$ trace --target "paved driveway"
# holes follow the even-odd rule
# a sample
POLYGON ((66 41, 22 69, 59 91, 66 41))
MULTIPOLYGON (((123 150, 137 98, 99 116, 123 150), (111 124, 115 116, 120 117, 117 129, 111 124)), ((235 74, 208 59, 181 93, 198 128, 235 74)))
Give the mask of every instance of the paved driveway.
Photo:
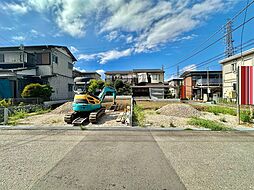
POLYGON ((0 130, 0 189, 162 189, 170 189, 174 190, 181 189, 254 189, 254 133, 242 132, 194 132, 190 131, 162 132, 136 131, 95 131, 35 130, 0 130))

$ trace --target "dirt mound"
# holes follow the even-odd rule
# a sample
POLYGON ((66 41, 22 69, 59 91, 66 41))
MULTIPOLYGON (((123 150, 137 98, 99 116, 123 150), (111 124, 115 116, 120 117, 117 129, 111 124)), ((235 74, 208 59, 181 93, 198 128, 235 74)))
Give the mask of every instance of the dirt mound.
POLYGON ((191 106, 186 104, 171 104, 164 106, 156 111, 158 112, 157 113, 168 116, 182 117, 186 118, 193 117, 197 117, 201 115, 201 113, 197 110, 191 106))
POLYGON ((53 114, 64 114, 69 112, 72 111, 72 102, 67 102, 62 105, 58 107, 51 112, 53 114))

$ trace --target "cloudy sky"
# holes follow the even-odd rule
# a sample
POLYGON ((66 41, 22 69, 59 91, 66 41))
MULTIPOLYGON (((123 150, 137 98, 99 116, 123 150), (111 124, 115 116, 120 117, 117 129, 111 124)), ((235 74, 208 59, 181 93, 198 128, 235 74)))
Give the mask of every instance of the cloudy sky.
MULTIPOLYGON (((69 47, 78 60, 75 67, 81 70, 93 71, 96 70, 101 73, 108 70, 125 70, 141 68, 161 68, 163 64, 166 69, 166 77, 169 78, 176 73, 176 69, 175 64, 185 58, 198 48, 204 47, 224 35, 224 30, 215 35, 213 39, 202 46, 199 45, 221 27, 226 22, 228 18, 231 18, 246 5, 246 0, 21 0, 11 1, 4 0, 0 2, 0 46, 7 46, 23 44, 26 45, 40 45, 48 44, 65 45, 69 47)), ((196 69, 195 66, 201 62, 223 52, 225 48, 223 40, 190 60, 184 62, 179 65, 181 72, 188 68, 196 69)), ((249 22, 245 28, 244 42, 253 38, 253 31, 254 22, 249 22)), ((216 61, 202 67, 198 67, 197 69, 220 69, 220 65, 216 61)), ((240 37, 240 29, 234 33, 235 46, 239 45, 240 37)), ((232 24, 236 28, 243 20, 243 14, 232 24)), ((252 17, 253 7, 250 7, 247 18, 252 17)))

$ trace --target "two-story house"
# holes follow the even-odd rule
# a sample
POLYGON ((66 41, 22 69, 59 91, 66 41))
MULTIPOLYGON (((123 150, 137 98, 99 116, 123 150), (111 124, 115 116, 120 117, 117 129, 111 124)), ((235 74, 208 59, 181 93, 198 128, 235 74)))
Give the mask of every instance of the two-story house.
POLYGON ((173 78, 175 79, 171 79, 168 81, 168 85, 170 93, 173 99, 174 98, 180 98, 180 90, 182 83, 183 79, 181 78, 173 78))
POLYGON ((73 72, 73 78, 80 77, 85 77, 97 80, 101 80, 101 75, 98 73, 94 71, 81 71, 74 69, 73 72))
POLYGON ((185 98, 199 100, 216 100, 217 98, 222 96, 222 71, 186 71, 179 77, 183 78, 183 84, 181 88, 181 98, 185 98))
POLYGON ((66 46, 48 45, 43 45, 39 46, 30 46, 8 47, 0 47, 0 98, 15 98, 19 97, 26 84, 33 83, 49 84, 53 88, 54 92, 51 97, 51 100, 60 100, 69 99, 73 97, 72 87, 74 83, 73 80, 73 65, 76 59, 70 51, 66 46))
POLYGON ((219 63, 222 64, 223 76, 223 98, 230 99, 234 101, 236 101, 236 93, 237 73, 237 68, 241 66, 254 66, 254 48, 246 51, 245 51, 241 54, 237 54, 220 61, 219 63))
POLYGON ((115 80, 120 79, 124 82, 131 84, 131 85, 133 96, 139 97, 160 98, 160 99, 164 98, 164 92, 166 87, 164 84, 164 70, 160 69, 134 69, 130 71, 109 71, 105 72, 105 80, 108 81, 114 82, 115 80))

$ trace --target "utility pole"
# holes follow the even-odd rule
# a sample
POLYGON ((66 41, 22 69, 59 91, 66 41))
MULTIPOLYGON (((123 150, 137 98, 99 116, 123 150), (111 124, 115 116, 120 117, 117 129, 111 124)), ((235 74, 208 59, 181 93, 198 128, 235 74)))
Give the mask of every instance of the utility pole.
POLYGON ((181 77, 179 75, 179 65, 177 65, 177 78, 181 77))
POLYGON ((207 90, 208 102, 209 100, 209 95, 210 91, 209 86, 209 67, 207 67, 207 90))
POLYGON ((237 108, 237 114, 238 124, 242 124, 240 122, 240 87, 239 80, 240 82, 239 77, 239 66, 237 66, 236 77, 237 80, 236 85, 236 94, 237 108))
POLYGON ((232 34, 232 21, 230 20, 228 20, 226 26, 225 25, 226 35, 226 40, 225 38, 226 48, 225 53, 226 57, 229 57, 234 55, 234 49, 233 42, 234 42, 232 34))

